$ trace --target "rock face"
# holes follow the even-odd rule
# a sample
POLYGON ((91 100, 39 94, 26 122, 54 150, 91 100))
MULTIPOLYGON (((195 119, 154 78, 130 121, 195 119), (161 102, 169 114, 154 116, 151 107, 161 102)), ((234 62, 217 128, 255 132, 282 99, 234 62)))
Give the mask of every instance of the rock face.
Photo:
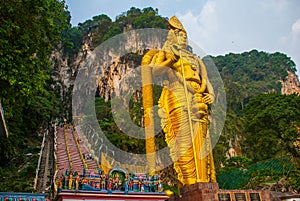
MULTIPOLYGON (((76 78, 80 70, 88 66, 88 73, 87 77, 93 74, 97 75, 94 93, 99 96, 105 99, 106 101, 110 99, 113 94, 117 95, 119 94, 120 80, 127 74, 135 68, 140 66, 142 55, 149 49, 160 49, 163 45, 166 32, 159 33, 154 29, 146 29, 142 32, 132 30, 123 34, 112 41, 110 40, 106 41, 96 48, 94 50, 92 45, 93 41, 93 34, 91 33, 87 34, 83 39, 80 51, 75 55, 71 57, 69 55, 65 55, 62 48, 58 48, 57 50, 53 51, 50 58, 53 62, 54 73, 52 75, 55 81, 53 86, 60 95, 64 109, 71 111, 71 97, 76 78), (89 62, 87 58, 91 58, 97 66, 93 66, 93 70, 89 65, 89 62)), ((70 120, 70 115, 66 114, 70 120)))
POLYGON ((291 94, 296 93, 300 94, 300 86, 299 79, 296 74, 290 71, 288 71, 288 77, 287 75, 286 80, 280 80, 281 84, 282 84, 282 88, 281 93, 284 94, 291 94))
MULTIPOLYGON (((156 30, 146 29, 145 33, 133 31, 135 30, 124 30, 124 34, 115 41, 110 44, 107 41, 103 42, 104 46, 112 46, 113 48, 102 55, 101 55, 103 63, 98 68, 99 73, 97 77, 96 85, 97 85, 95 93, 107 101, 111 98, 112 94, 118 95, 119 93, 120 80, 129 72, 140 65, 142 56, 148 49, 154 49, 152 48, 160 49, 165 41, 166 32, 158 33, 156 30), (117 45, 113 44, 117 42, 117 45)), ((78 53, 72 56, 65 55, 61 47, 54 51, 51 56, 51 59, 54 63, 53 67, 55 71, 52 76, 56 82, 55 88, 58 90, 62 98, 63 107, 70 109, 71 107, 69 98, 65 97, 71 95, 73 86, 78 72, 85 64, 88 57, 94 54, 97 49, 93 50, 93 33, 88 33, 82 40, 82 46, 78 53)), ((282 87, 282 94, 300 93, 300 86, 299 79, 295 73, 288 71, 288 75, 285 80, 280 80, 282 87)))

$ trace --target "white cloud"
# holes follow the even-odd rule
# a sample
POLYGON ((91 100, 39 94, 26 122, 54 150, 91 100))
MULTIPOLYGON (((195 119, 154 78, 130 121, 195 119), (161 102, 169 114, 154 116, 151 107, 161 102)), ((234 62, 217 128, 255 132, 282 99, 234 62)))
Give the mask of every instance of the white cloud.
POLYGON ((282 48, 282 52, 285 52, 288 56, 292 58, 292 59, 296 64, 299 77, 300 77, 300 58, 299 54, 300 50, 300 18, 299 18, 291 24, 286 35, 282 36, 279 40, 278 46, 282 48))
POLYGON ((212 46, 216 46, 215 42, 217 41, 214 39, 218 34, 220 30, 219 23, 218 14, 216 11, 216 5, 215 1, 211 0, 208 0, 204 5, 202 9, 199 13, 194 14, 191 10, 184 14, 178 13, 178 17, 182 22, 188 33, 188 36, 191 41, 195 43, 201 48, 208 53, 210 52, 210 47, 212 46))
POLYGON ((294 45, 300 48, 300 19, 298 19, 294 24, 293 22, 291 33, 292 41, 292 45, 294 45))
POLYGON ((218 0, 208 0, 202 8, 202 10, 196 13, 189 10, 182 14, 180 12, 178 16, 186 28, 189 35, 189 38, 209 54, 216 55, 223 55, 230 52, 234 52, 238 53, 255 49, 271 53, 276 52, 281 52, 292 58, 298 67, 298 73, 299 75, 300 55, 300 16, 297 10, 300 6, 293 1, 275 0, 257 1, 259 0, 247 1, 231 0, 229 5, 228 1, 218 0))

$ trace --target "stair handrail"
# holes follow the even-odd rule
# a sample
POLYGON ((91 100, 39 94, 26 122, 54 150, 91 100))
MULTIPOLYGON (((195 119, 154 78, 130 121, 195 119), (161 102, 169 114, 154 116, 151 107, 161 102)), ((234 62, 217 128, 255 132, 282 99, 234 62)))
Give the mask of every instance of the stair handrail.
MULTIPOLYGON (((98 169, 101 169, 101 164, 99 162, 99 158, 96 156, 95 155, 90 143, 89 144, 88 140, 82 130, 79 131, 82 133, 82 137, 85 138, 82 140, 86 143, 89 150, 89 153, 92 153, 94 156, 94 161, 96 162, 98 169)), ((88 169, 87 167, 86 169, 88 169)), ((94 170, 96 170, 95 168, 94 170)))
POLYGON ((87 169, 88 169, 88 165, 84 157, 83 156, 81 149, 77 140, 77 137, 75 135, 75 131, 73 130, 72 132, 74 140, 80 155, 80 157, 83 163, 84 168, 87 169))
POLYGON ((53 153, 55 164, 55 169, 54 173, 53 178, 54 191, 54 196, 56 196, 57 192, 57 188, 59 181, 58 177, 57 176, 58 172, 58 168, 57 155, 56 156, 57 150, 57 126, 55 122, 53 126, 54 132, 54 153, 53 153))
POLYGON ((72 168, 72 162, 70 154, 68 141, 66 135, 66 125, 64 125, 64 130, 63 130, 65 141, 67 154, 70 168, 72 168))
MULTIPOLYGON (((36 170, 36 174, 34 180, 34 184, 33 189, 36 190, 37 183, 39 170, 40 170, 40 166, 43 152, 45 142, 46 132, 44 132, 42 143, 41 148, 39 154, 38 164, 36 170)), ((48 133, 48 130, 47 131, 48 133)))

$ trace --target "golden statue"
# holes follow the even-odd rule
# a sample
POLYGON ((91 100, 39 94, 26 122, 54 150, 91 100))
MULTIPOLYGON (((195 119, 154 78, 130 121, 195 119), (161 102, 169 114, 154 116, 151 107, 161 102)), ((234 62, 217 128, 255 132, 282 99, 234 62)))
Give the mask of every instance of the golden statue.
POLYGON ((161 124, 165 134, 166 141, 170 149, 170 155, 174 163, 174 168, 178 174, 179 181, 184 185, 194 184, 200 182, 216 182, 215 169, 212 154, 212 150, 210 138, 208 131, 209 119, 209 105, 213 103, 214 99, 214 94, 213 89, 208 79, 206 68, 202 60, 188 50, 187 34, 181 22, 174 16, 169 21, 169 30, 166 42, 161 50, 157 50, 153 49, 146 53, 142 60, 143 99, 146 140, 146 151, 149 156, 148 163, 150 171, 154 169, 154 158, 155 146, 153 134, 154 130, 152 110, 153 102, 149 97, 152 97, 152 75, 157 76, 162 76, 167 75, 159 102, 159 109, 158 113, 161 118, 161 124))

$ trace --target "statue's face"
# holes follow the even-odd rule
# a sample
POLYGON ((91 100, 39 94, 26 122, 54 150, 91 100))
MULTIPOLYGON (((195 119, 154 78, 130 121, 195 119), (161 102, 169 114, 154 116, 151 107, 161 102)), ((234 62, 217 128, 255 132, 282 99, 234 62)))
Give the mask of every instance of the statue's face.
POLYGON ((187 36, 185 32, 177 29, 173 30, 171 29, 168 34, 167 39, 168 43, 171 44, 175 44, 180 47, 180 48, 185 49, 187 48, 188 44, 187 36))
POLYGON ((178 31, 180 32, 175 32, 175 33, 177 36, 177 41, 178 45, 184 49, 186 49, 188 45, 188 42, 186 33, 183 31, 178 31))

